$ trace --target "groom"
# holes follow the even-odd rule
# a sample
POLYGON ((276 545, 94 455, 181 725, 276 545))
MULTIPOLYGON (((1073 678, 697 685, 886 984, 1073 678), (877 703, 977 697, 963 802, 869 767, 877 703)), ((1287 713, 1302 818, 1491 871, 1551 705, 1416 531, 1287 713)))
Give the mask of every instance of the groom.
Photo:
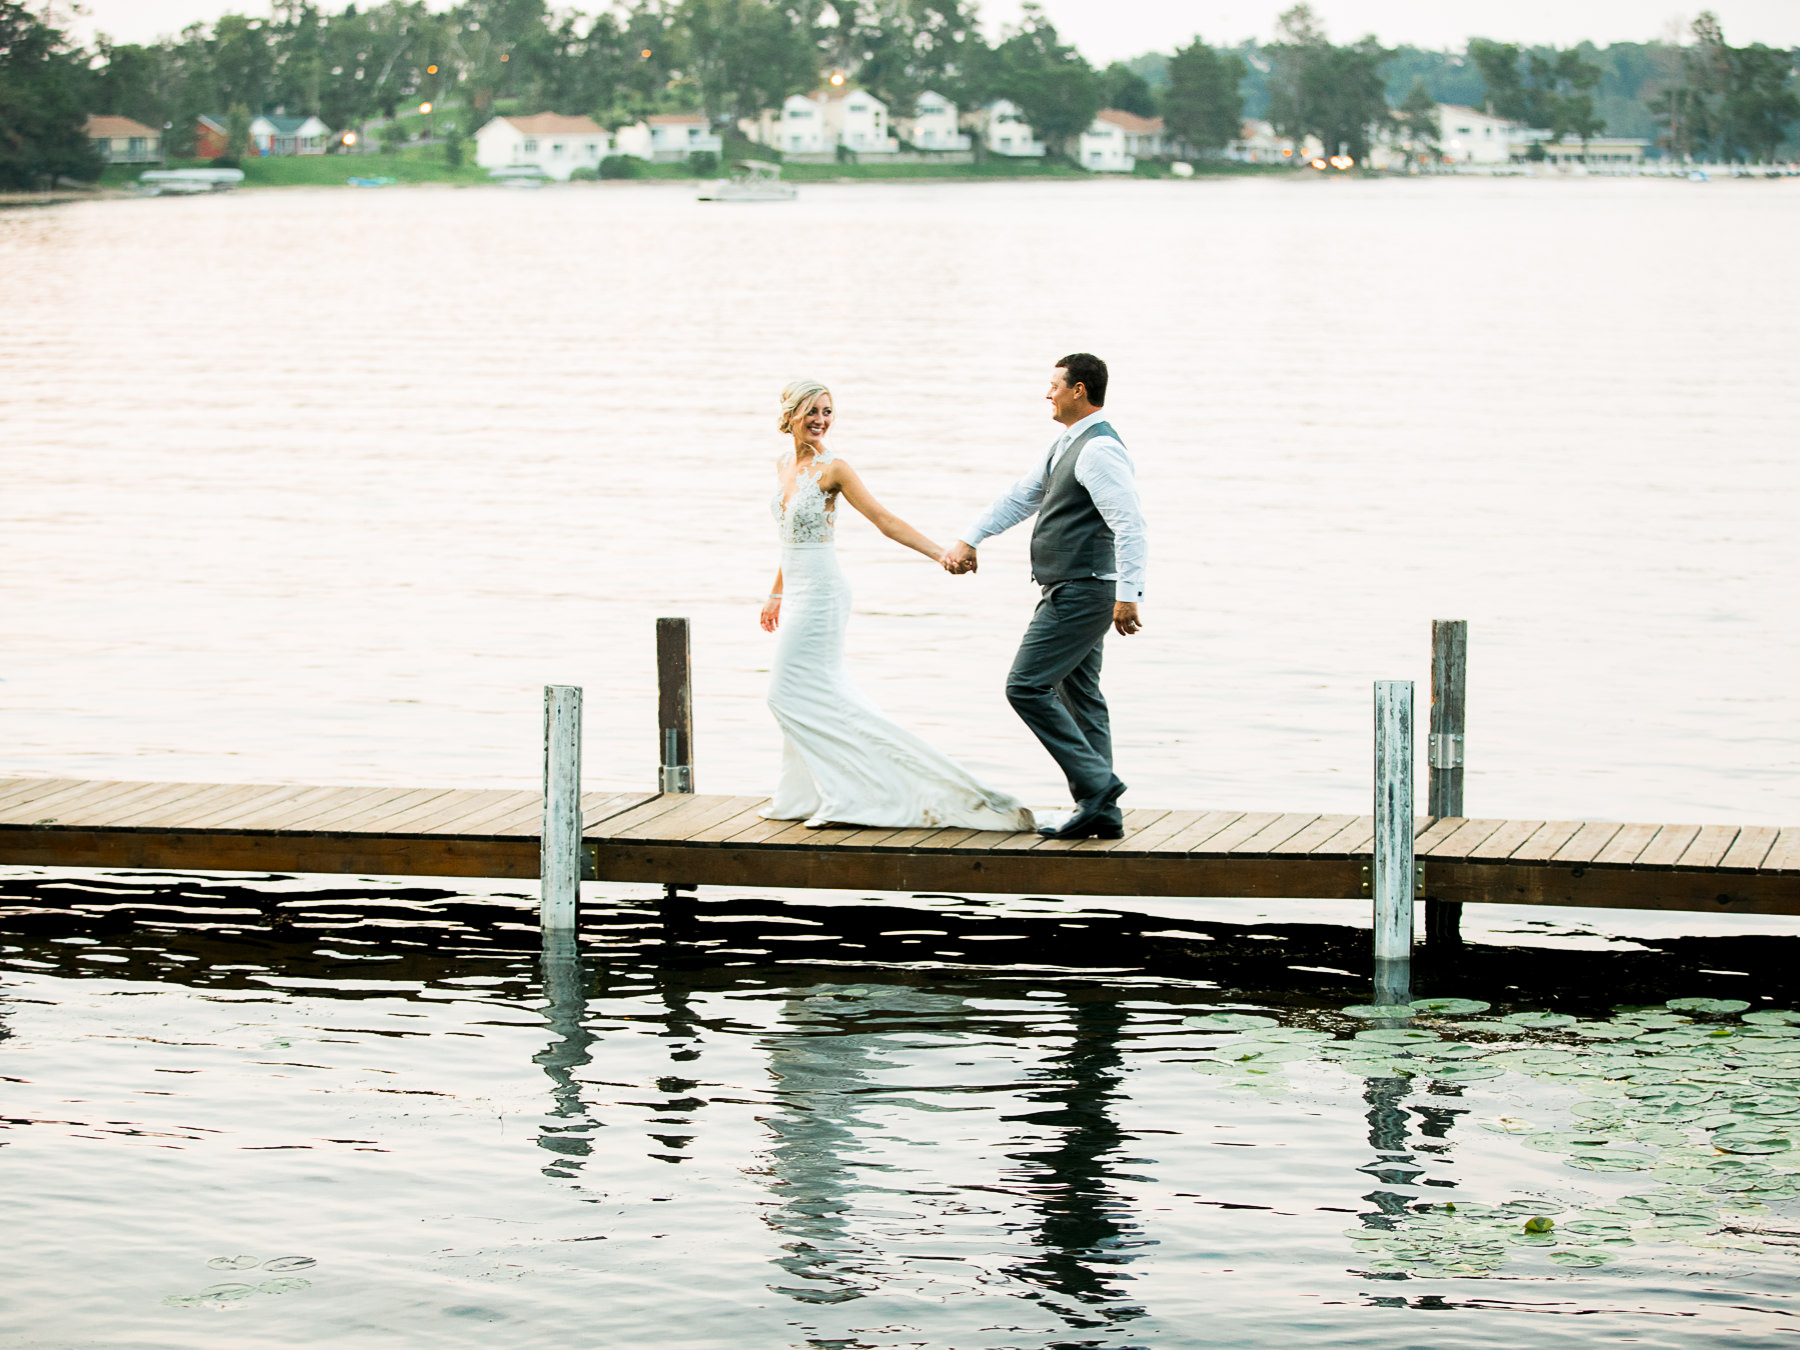
POLYGON ((1063 432, 1015 485, 995 501, 940 561, 953 575, 976 571, 978 544, 1036 514, 1030 549, 1033 575, 1043 595, 1007 678, 1008 701, 1063 769, 1077 809, 1062 826, 1040 828, 1040 834, 1065 839, 1123 837, 1123 816, 1117 804, 1126 787, 1113 771, 1108 709, 1099 686, 1104 638, 1109 626, 1124 637, 1137 632, 1147 552, 1146 532, 1129 454, 1102 412, 1108 379, 1106 363, 1089 353, 1065 356, 1054 368, 1047 397, 1063 432))

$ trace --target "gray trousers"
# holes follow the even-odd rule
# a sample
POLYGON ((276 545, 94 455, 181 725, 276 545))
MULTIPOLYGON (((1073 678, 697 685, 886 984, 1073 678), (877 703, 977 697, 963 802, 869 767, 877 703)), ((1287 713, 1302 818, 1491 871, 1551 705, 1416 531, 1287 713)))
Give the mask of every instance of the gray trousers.
POLYGON ((1064 771, 1072 797, 1078 802, 1101 792, 1113 779, 1109 713, 1099 685, 1104 638, 1111 625, 1116 586, 1110 581, 1085 577, 1046 588, 1009 672, 1006 692, 1010 704, 1064 771))

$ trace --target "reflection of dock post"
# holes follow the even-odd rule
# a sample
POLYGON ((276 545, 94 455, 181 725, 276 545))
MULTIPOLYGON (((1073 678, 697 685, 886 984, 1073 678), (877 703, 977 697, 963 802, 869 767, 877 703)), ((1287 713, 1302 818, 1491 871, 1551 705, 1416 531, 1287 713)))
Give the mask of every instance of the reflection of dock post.
POLYGON ((582 690, 577 686, 545 686, 544 701, 544 777, 540 847, 540 921, 542 929, 574 932, 578 915, 582 814, 580 799, 582 690))
POLYGON ((1409 1001, 1415 882, 1413 795, 1413 686, 1411 681, 1377 681, 1374 686, 1374 830, 1371 880, 1376 1003, 1397 1003, 1409 1001))
MULTIPOLYGON (((1428 750, 1428 816, 1434 820, 1464 816, 1464 748, 1467 654, 1467 621, 1435 620, 1433 626, 1432 688, 1428 750)), ((1433 949, 1452 949, 1460 946, 1461 903, 1427 898, 1425 905, 1426 946, 1433 949)))

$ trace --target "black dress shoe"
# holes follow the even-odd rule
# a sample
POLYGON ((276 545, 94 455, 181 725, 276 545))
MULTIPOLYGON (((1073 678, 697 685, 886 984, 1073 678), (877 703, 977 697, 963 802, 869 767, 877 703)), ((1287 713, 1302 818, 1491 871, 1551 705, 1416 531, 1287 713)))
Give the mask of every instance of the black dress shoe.
POLYGON ((1108 838, 1122 838, 1122 818, 1114 809, 1118 799, 1127 788, 1116 776, 1107 787, 1094 796, 1078 802, 1076 812, 1060 826, 1039 828, 1040 835, 1055 839, 1108 838))

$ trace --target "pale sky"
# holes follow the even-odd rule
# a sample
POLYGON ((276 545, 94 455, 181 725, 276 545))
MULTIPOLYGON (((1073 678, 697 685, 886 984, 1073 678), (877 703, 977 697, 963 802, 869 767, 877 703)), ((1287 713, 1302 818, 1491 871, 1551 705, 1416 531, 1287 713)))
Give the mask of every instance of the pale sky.
MULTIPOLYGON (((1602 45, 1615 41, 1644 41, 1661 35, 1674 23, 1684 24, 1698 9, 1709 7, 1720 15, 1727 40, 1739 45, 1757 40, 1775 46, 1800 46, 1800 0, 1721 0, 1686 5, 1671 0, 1351 0, 1311 0, 1333 38, 1346 42, 1370 32, 1390 44, 1459 48, 1471 34, 1518 42, 1570 45, 1585 38, 1602 45)), ((1100 63, 1184 44, 1197 34, 1216 44, 1271 36, 1275 18, 1292 0, 1042 0, 1051 21, 1092 61, 1100 63)), ((265 0, 80 0, 85 16, 74 25, 84 36, 101 30, 122 41, 146 41, 229 11, 266 13, 265 0)), ((995 27, 1018 17, 1018 0, 984 0, 981 13, 995 27)), ((574 7, 592 12, 604 7, 602 0, 574 0, 574 7)), ((341 0, 326 0, 330 9, 341 9, 341 0)), ((55 0, 57 8, 68 10, 68 0, 55 0)))

